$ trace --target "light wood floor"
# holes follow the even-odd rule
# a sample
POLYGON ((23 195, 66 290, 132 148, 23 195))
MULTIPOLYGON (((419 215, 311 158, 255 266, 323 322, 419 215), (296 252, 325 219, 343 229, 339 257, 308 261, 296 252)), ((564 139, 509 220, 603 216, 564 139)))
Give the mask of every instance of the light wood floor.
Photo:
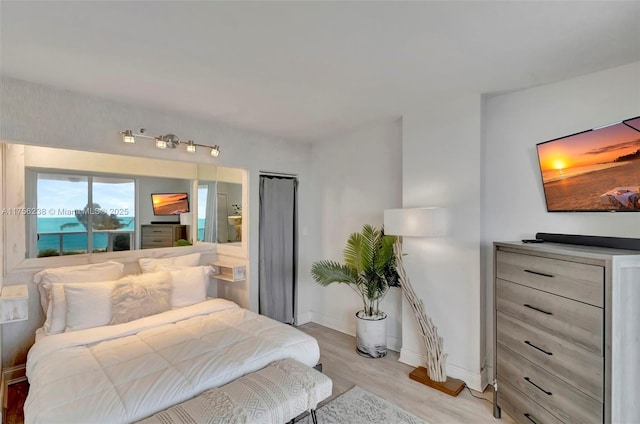
MULTIPOLYGON (((432 424, 483 423, 513 424, 512 420, 504 413, 502 420, 494 419, 492 414, 493 406, 489 401, 473 398, 466 388, 455 398, 409 379, 408 374, 413 370, 411 366, 398 362, 399 354, 390 350, 385 358, 372 359, 359 356, 355 351, 355 338, 315 323, 308 323, 297 328, 317 339, 320 346, 321 357, 320 361, 323 365, 323 372, 333 380, 333 398, 357 385, 397 405, 432 424)), ((492 400, 493 393, 489 390, 484 393, 474 392, 474 395, 492 400)))

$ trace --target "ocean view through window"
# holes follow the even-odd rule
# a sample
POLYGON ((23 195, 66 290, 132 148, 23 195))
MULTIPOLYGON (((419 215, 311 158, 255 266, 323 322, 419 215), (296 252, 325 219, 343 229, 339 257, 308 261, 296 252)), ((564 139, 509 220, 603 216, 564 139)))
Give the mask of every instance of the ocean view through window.
POLYGON ((37 233, 30 235, 33 239, 30 244, 29 257, 39 257, 128 250, 134 248, 135 222, 135 180, 131 178, 108 177, 96 175, 82 175, 47 172, 36 173, 35 214, 37 233))

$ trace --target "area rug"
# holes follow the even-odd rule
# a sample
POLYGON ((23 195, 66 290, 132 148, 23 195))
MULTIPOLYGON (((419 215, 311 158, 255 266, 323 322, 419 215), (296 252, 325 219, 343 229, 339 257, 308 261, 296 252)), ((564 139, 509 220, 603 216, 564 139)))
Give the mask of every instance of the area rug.
MULTIPOLYGON (((389 402, 357 386, 356 386, 317 409, 318 424, 429 424, 425 421, 420 419, 389 402)), ((309 415, 300 420, 295 423, 308 424, 312 424, 312 420, 309 415)))

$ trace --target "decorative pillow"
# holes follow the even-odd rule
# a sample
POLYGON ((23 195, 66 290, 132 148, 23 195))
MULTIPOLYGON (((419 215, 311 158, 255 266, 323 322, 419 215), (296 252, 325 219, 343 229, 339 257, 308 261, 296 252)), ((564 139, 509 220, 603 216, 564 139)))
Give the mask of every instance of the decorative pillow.
POLYGON ((79 283, 63 284, 66 303, 66 332, 101 326, 109 324, 112 315, 111 306, 111 294, 114 288, 115 282, 111 281, 105 282, 98 282, 90 284, 79 283))
POLYGON ((49 298, 49 302, 44 325, 44 332, 48 335, 64 332, 66 327, 66 303, 64 289, 64 284, 58 283, 53 283, 50 285, 49 298))
POLYGON ((49 310, 50 285, 53 283, 77 283, 100 282, 116 280, 123 276, 124 264, 113 261, 107 261, 101 263, 44 269, 34 275, 34 281, 38 286, 42 308, 45 313, 49 310))
POLYGON ((209 283, 209 276, 212 270, 211 266, 183 267, 179 267, 171 266, 168 270, 170 271, 172 284, 171 303, 171 308, 178 308, 187 306, 204 301, 206 300, 209 283))
POLYGON ((171 296, 172 286, 170 273, 165 271, 154 273, 150 273, 127 277, 116 282, 111 296, 112 314, 109 324, 118 324, 127 322, 151 315, 166 311, 171 308, 171 296))
POLYGON ((138 261, 143 273, 152 272, 156 271, 158 267, 175 265, 176 266, 195 266, 199 265, 200 257, 201 253, 195 253, 191 254, 166 258, 142 258, 138 261))

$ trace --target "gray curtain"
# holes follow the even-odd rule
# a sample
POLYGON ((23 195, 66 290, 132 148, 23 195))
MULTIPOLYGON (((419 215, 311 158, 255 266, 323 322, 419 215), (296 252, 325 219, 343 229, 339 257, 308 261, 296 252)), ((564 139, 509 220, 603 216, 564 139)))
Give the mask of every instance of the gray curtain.
POLYGON ((288 177, 260 175, 259 246, 259 312, 278 321, 295 325, 295 304, 297 249, 297 236, 296 232, 297 222, 297 179, 288 177))

